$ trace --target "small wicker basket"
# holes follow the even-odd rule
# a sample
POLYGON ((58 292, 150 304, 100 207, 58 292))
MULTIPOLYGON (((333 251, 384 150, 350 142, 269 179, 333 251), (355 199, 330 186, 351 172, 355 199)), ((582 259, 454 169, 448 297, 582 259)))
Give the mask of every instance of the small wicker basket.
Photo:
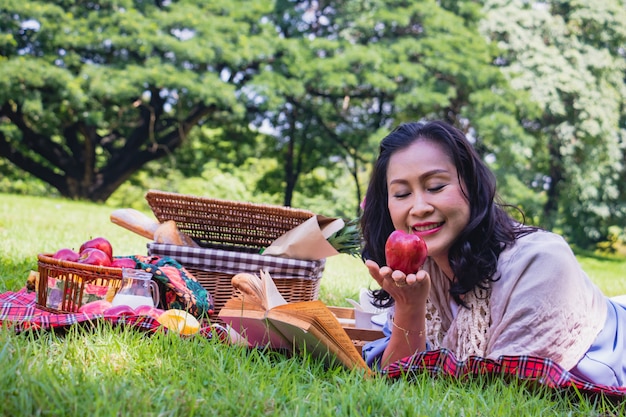
POLYGON ((122 268, 116 268, 85 264, 52 258, 52 254, 38 254, 38 263, 39 280, 37 284, 37 306, 44 310, 56 313, 75 313, 85 303, 92 299, 104 298, 108 292, 116 292, 121 287, 122 275, 122 268))
POLYGON ((158 221, 174 220, 179 230, 192 238, 202 248, 193 248, 150 243, 147 250, 150 255, 169 256, 181 263, 207 290, 213 298, 215 307, 215 318, 229 298, 235 294, 231 282, 233 275, 240 272, 259 274, 259 267, 270 273, 279 291, 288 302, 314 300, 318 298, 321 278, 326 260, 311 261, 287 259, 258 254, 283 234, 301 224, 316 214, 307 210, 274 205, 224 200, 153 190, 149 190, 145 197, 158 221), (298 263, 294 268, 293 262, 298 263))

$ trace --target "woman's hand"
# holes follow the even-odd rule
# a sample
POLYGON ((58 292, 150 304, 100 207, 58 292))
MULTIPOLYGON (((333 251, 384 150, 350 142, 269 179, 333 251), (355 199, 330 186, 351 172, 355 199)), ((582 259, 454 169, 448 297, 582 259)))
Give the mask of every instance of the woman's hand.
POLYGON ((428 297, 431 283, 429 274, 422 269, 415 274, 405 274, 401 271, 392 269, 386 266, 380 267, 375 261, 367 260, 365 264, 374 280, 394 299, 394 314, 391 325, 392 333, 388 344, 382 356, 382 367, 411 355, 417 351, 426 350, 426 301, 428 297))
POLYGON ((373 278, 394 300, 396 304, 396 309, 415 304, 419 305, 426 302, 430 289, 430 276, 426 271, 420 270, 416 273, 407 275, 398 270, 393 270, 387 266, 380 267, 377 263, 371 260, 366 260, 365 264, 370 274, 373 278))

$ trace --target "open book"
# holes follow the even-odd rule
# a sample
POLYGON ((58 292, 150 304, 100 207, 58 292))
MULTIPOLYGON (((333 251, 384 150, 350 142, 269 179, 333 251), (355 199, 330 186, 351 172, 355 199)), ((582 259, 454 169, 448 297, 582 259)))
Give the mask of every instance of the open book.
POLYGON ((229 299, 218 315, 223 322, 229 325, 245 339, 250 346, 283 349, 293 352, 306 352, 331 364, 337 361, 349 368, 362 368, 369 373, 370 370, 350 338, 336 317, 324 303, 318 300, 287 303, 278 290, 269 273, 260 270, 260 278, 251 274, 238 274, 232 278, 233 286, 239 290, 240 295, 229 299))

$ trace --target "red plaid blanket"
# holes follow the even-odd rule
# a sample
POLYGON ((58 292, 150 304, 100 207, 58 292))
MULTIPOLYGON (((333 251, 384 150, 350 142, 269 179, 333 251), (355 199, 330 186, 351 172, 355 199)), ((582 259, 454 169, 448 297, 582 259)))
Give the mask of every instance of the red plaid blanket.
MULTIPOLYGON (((34 292, 29 292, 24 288, 16 292, 8 292, 0 294, 0 325, 10 326, 18 332, 33 329, 47 329, 60 328, 79 323, 97 320, 104 320, 116 325, 125 325, 149 332, 168 331, 157 320, 147 316, 134 315, 120 316, 110 316, 80 313, 59 314, 40 309, 36 304, 36 296, 34 292)), ((222 340, 227 336, 221 328, 202 327, 200 332, 204 337, 211 338, 214 334, 222 340)))
MULTIPOLYGON (((626 399, 626 387, 619 388, 592 384, 571 374, 549 359, 524 356, 501 356, 498 361, 472 356, 465 361, 458 361, 451 352, 445 349, 421 352, 397 362, 382 370, 382 374, 392 379, 427 371, 431 376, 444 375, 460 378, 476 375, 491 375, 509 376, 536 382, 551 388, 573 389, 592 394, 602 394, 610 398, 621 400, 626 399)), ((0 295, 0 324, 13 326, 17 332, 32 329, 52 329, 95 320, 105 320, 115 324, 129 325, 148 332, 153 332, 163 329, 155 319, 147 316, 113 316, 91 315, 82 313, 64 314, 56 314, 37 308, 35 301, 35 292, 28 292, 25 288, 17 292, 7 292, 0 295)), ((214 334, 222 340, 227 340, 226 329, 203 327, 200 334, 210 339, 214 334)))
POLYGON ((626 387, 619 388, 594 384, 581 379, 572 374, 550 359, 527 356, 501 356, 498 361, 472 356, 464 361, 457 360, 452 352, 446 349, 421 352, 397 362, 386 368, 381 372, 391 378, 398 378, 404 375, 410 376, 421 372, 426 372, 433 376, 444 375, 460 378, 476 375, 492 375, 509 376, 538 383, 551 388, 564 389, 572 389, 591 394, 601 394, 611 398, 621 400, 626 399, 626 387))

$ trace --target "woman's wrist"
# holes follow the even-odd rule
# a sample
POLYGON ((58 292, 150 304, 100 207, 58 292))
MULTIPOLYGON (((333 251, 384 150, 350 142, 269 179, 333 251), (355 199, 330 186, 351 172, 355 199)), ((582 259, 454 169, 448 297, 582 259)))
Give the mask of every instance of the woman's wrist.
POLYGON ((406 328, 401 326, 396 323, 395 318, 396 317, 392 317, 391 320, 392 326, 398 330, 404 333, 405 337, 407 339, 411 336, 415 335, 419 337, 423 337, 425 334, 425 326, 418 326, 421 328, 414 327, 416 328, 406 328))
POLYGON ((405 338, 414 337, 423 337, 425 333, 426 323, 426 309, 425 304, 417 306, 413 305, 405 306, 396 306, 391 320, 392 327, 398 330, 404 334, 405 338))

